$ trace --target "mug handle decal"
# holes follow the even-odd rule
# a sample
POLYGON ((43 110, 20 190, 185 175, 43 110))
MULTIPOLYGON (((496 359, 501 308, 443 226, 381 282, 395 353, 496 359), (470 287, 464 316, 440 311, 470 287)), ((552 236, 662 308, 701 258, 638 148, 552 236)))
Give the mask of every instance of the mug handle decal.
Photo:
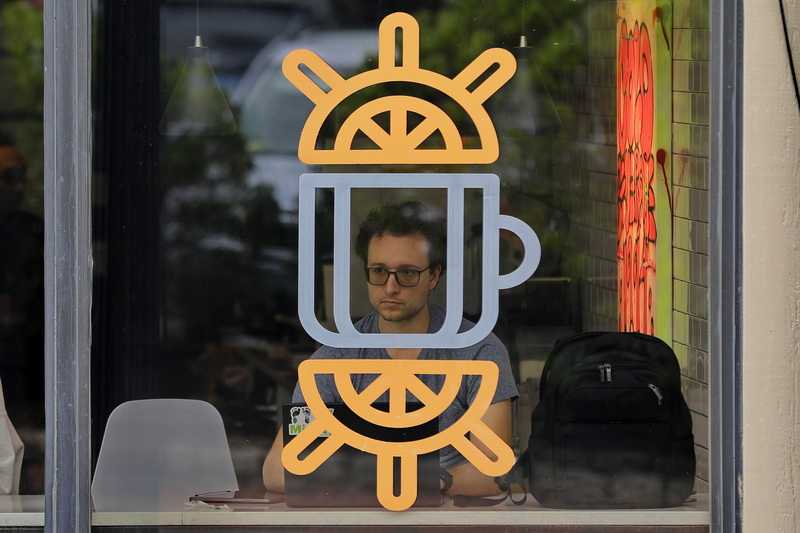
POLYGON ((515 270, 509 273, 499 275, 497 289, 508 289, 522 284, 532 276, 539 264, 541 257, 541 245, 537 235, 528 225, 519 219, 508 215, 500 214, 498 221, 498 228, 510 231, 518 236, 524 245, 525 252, 523 261, 515 270))

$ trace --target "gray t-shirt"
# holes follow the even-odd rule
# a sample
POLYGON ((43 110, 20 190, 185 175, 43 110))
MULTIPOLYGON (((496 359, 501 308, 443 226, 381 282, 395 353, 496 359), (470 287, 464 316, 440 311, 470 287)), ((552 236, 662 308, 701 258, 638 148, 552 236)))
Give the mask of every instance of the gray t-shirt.
MULTIPOLYGON (((424 360, 487 360, 495 362, 499 368, 498 384, 492 403, 517 397, 517 391, 510 366, 507 350, 494 334, 490 334, 482 341, 472 346, 454 349, 445 348, 423 349, 417 359, 424 360)), ((477 394, 480 376, 468 375, 462 379, 462 384, 456 399, 439 418, 440 431, 449 427, 462 416, 477 394)), ((311 359, 390 359, 387 351, 382 348, 333 348, 324 345, 312 355, 311 359)), ((338 392, 332 375, 324 374, 316 377, 318 387, 321 397, 326 403, 342 401, 338 392)), ((466 462, 465 458, 451 445, 440 451, 440 465, 445 468, 450 468, 466 462)), ((363 333, 379 333, 377 313, 373 312, 355 324, 356 329, 363 333)), ((431 304, 429 332, 438 331, 444 323, 445 309, 431 304)), ((426 374, 419 377, 433 392, 440 392, 445 376, 437 374, 426 374)), ((360 393, 375 379, 376 375, 354 374, 352 378, 354 389, 360 393)), ((298 383, 293 394, 293 401, 300 403, 305 401, 298 383)), ((459 332, 470 329, 475 325, 463 319, 459 332)), ((384 393, 377 401, 388 402, 388 394, 384 393)), ((409 401, 416 400, 409 393, 409 401)))

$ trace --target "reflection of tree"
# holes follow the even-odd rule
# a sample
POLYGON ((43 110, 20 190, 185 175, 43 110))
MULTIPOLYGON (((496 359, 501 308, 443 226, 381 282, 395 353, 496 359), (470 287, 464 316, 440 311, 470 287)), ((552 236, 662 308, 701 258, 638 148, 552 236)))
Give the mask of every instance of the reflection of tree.
POLYGON ((0 109, 11 117, 12 126, 2 125, 6 133, 13 132, 14 143, 25 156, 28 164, 26 182, 26 192, 23 209, 39 215, 43 215, 43 149, 44 45, 43 8, 35 2, 18 0, 0 3, 0 37, 2 49, 0 56, 0 100, 0 109))
POLYGON ((491 47, 500 47, 515 51, 524 35, 530 48, 524 56, 529 60, 528 79, 517 79, 524 73, 520 69, 511 81, 486 102, 500 137, 501 147, 500 157, 490 170, 501 177, 504 211, 528 223, 538 234, 543 250, 543 259, 537 271, 538 276, 564 276, 565 247, 569 230, 568 207, 553 192, 562 188, 563 180, 552 170, 557 160, 581 159, 572 152, 574 145, 568 140, 576 135, 575 104, 580 98, 573 74, 576 68, 586 64, 586 0, 499 0, 492 2, 477 0, 462 0, 453 3, 435 17, 426 12, 419 15, 422 36, 421 56, 426 67, 453 76, 484 50, 491 47), (514 117, 523 112, 510 93, 513 85, 517 90, 529 87, 529 99, 550 98, 562 124, 563 128, 544 128, 537 133, 515 126, 514 117))
MULTIPOLYGON (((166 146, 163 226, 169 276, 170 306, 180 310, 197 331, 206 333, 222 326, 253 326, 254 315, 263 327, 277 311, 294 315, 296 228, 285 225, 270 187, 246 185, 249 161, 239 136, 172 139, 166 146)), ((570 114, 574 94, 573 81, 565 72, 583 61, 585 39, 581 17, 586 8, 586 1, 516 0, 459 0, 437 10, 421 10, 414 14, 420 24, 420 64, 424 68, 453 77, 489 47, 515 48, 524 33, 532 49, 536 63, 563 119, 570 114)), ((547 190, 542 169, 553 156, 554 144, 535 139, 507 138, 494 171, 503 177, 504 193, 512 197, 525 176, 536 173, 538 190, 547 190)), ((390 94, 409 94, 432 102, 447 111, 468 138, 471 130, 457 102, 418 84, 398 83, 372 86, 347 99, 336 111, 324 128, 330 136, 339 130, 337 124, 365 102, 390 94)), ((324 256, 326 234, 322 230, 317 243, 324 256)), ((524 220, 530 209, 518 204, 515 208, 524 220)), ((501 94, 489 99, 490 106, 501 102, 501 94)), ((572 123, 564 122, 569 136, 572 123)))
POLYGON ((271 330, 275 314, 294 313, 296 229, 282 222, 280 210, 270 185, 249 185, 246 179, 250 164, 241 136, 226 137, 186 137, 170 138, 165 145, 162 227, 167 299, 167 323, 177 327, 175 334, 183 334, 192 339, 216 339, 221 329, 254 330, 263 334, 271 330))
MULTIPOLYGON (((448 2, 440 11, 424 10, 413 13, 420 26, 420 67, 453 78, 483 52, 493 46, 512 50, 520 45, 520 36, 525 36, 541 76, 541 80, 554 96, 563 95, 569 97, 572 80, 564 75, 564 69, 583 61, 585 36, 580 15, 585 11, 586 1, 518 0, 463 0, 456 2, 448 2)), ((474 130, 460 104, 431 88, 411 83, 393 82, 368 87, 347 99, 327 125, 328 134, 337 131, 337 123, 368 101, 392 94, 411 95, 433 103, 445 110, 458 126, 463 137, 474 135, 474 130)), ((487 105, 493 108, 502 103, 502 95, 489 98, 487 105)), ((557 102, 556 106, 568 112, 571 101, 557 102)), ((373 69, 376 63, 370 60, 364 68, 373 69)), ((375 119, 379 124, 389 118, 380 116, 375 119)), ((414 126, 412 117, 410 127, 414 126)))
POLYGON ((0 11, 0 20, 5 38, 4 47, 11 64, 14 75, 8 82, 14 87, 15 104, 19 108, 28 111, 42 108, 43 97, 40 92, 32 91, 33 88, 43 87, 44 79, 44 71, 41 67, 43 60, 44 41, 43 28, 43 10, 31 2, 23 1, 6 2, 0 11))
MULTIPOLYGON (((576 66, 584 64, 586 47, 585 22, 586 0, 570 1, 538 0, 462 0, 448 3, 440 11, 422 10, 414 14, 420 25, 420 67, 453 78, 488 48, 497 47, 513 50, 520 45, 520 37, 524 35, 530 48, 527 58, 536 64, 526 71, 531 78, 516 87, 530 87, 529 98, 552 98, 551 109, 556 108, 564 128, 549 128, 536 132, 507 126, 519 112, 508 92, 514 79, 486 102, 501 139, 501 156, 490 170, 501 176, 504 196, 518 201, 504 203, 504 207, 539 230, 543 235, 548 258, 561 257, 568 221, 560 222, 565 217, 548 191, 553 185, 551 167, 556 157, 570 157, 565 139, 574 134, 576 89, 572 72, 576 66), (555 225, 559 231, 548 231, 555 225)), ((366 102, 391 94, 409 94, 437 104, 455 122, 467 143, 474 130, 459 103, 433 89, 418 84, 395 82, 369 87, 348 99, 327 126, 329 136, 337 131, 336 124, 366 102)), ((561 264, 546 265, 548 275, 558 275, 561 264)), ((389 116, 378 116, 376 122, 383 120, 385 128, 389 116)), ((366 68, 374 68, 375 62, 371 61, 366 68)), ((409 127, 415 126, 411 117, 409 127)))
POLYGON ((452 77, 486 49, 493 47, 512 48, 519 45, 520 35, 526 35, 529 45, 537 50, 536 59, 549 84, 555 82, 554 73, 563 65, 575 63, 580 56, 580 48, 574 45, 583 41, 575 16, 584 10, 584 1, 520 0, 462 0, 450 3, 441 12, 434 14, 424 11, 416 15, 421 27, 421 57, 425 67, 452 77))

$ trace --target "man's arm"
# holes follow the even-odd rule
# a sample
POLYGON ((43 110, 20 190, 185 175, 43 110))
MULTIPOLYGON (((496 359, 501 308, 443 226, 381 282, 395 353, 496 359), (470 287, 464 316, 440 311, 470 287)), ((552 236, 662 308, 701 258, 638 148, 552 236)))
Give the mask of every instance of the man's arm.
MULTIPOLYGON (((453 495, 484 496, 495 495, 501 492, 498 486, 494 481, 494 477, 485 475, 469 462, 447 470, 453 475, 453 484, 446 494, 453 495)), ((512 436, 511 411, 511 400, 506 399, 491 405, 482 418, 483 422, 506 443, 510 444, 512 436)), ((488 457, 495 459, 496 455, 489 450, 484 444, 475 437, 471 437, 471 441, 488 457)))
MULTIPOLYGON (((453 475, 453 485, 447 493, 453 495, 458 494, 476 496, 487 496, 501 493, 492 476, 486 476, 470 463, 466 463, 447 470, 453 475)), ((283 445, 282 433, 279 432, 263 464, 262 473, 264 485, 269 491, 282 493, 285 491, 284 484, 284 470, 281 460, 283 445)), ((504 400, 491 405, 481 420, 508 445, 511 441, 511 400, 504 400)), ((480 441, 473 437, 472 442, 489 457, 494 459, 495 455, 480 441)))
POLYGON ((265 460, 262 469, 262 475, 264 484, 268 491, 281 493, 285 493, 284 474, 284 469, 281 460, 281 455, 283 448, 283 443, 282 432, 279 431, 265 460))

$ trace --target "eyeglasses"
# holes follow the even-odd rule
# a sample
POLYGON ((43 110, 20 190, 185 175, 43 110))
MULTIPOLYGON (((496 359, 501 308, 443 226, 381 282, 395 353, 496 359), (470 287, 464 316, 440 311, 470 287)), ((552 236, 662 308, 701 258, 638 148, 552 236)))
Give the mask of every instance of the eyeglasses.
POLYGON ((383 267, 372 267, 364 269, 367 281, 370 285, 379 286, 385 285, 388 281, 390 275, 394 275, 399 286, 406 287, 414 287, 418 285, 421 273, 431 268, 430 264, 429 266, 421 270, 408 269, 408 268, 391 271, 383 267))

